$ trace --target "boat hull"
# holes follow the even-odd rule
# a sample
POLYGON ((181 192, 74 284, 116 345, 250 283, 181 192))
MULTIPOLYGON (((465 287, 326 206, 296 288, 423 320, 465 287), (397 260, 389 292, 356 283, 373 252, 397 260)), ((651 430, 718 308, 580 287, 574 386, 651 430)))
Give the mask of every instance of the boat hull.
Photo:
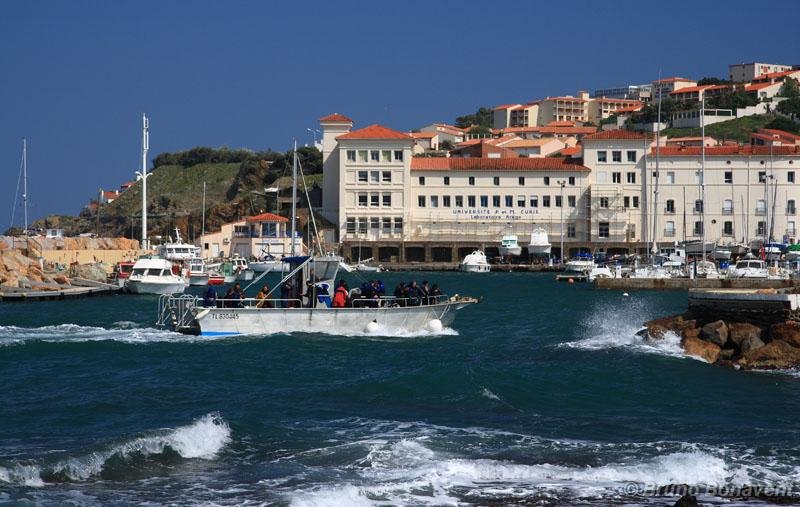
POLYGON ((137 294, 168 294, 183 293, 185 290, 185 283, 181 282, 156 282, 148 281, 128 280, 125 286, 130 293, 137 294))
POLYGON ((430 305, 407 307, 357 308, 272 308, 266 309, 252 308, 195 308, 195 317, 197 327, 196 332, 203 336, 261 335, 268 334, 301 332, 333 334, 337 335, 386 334, 409 333, 425 331, 437 331, 430 321, 439 320, 442 326, 450 325, 454 320, 456 311, 475 301, 449 302, 430 305))
POLYGON ((459 265, 459 270, 463 272, 474 273, 487 273, 491 271, 491 266, 488 264, 465 264, 463 263, 459 265))
POLYGON ((209 284, 209 276, 207 273, 191 274, 190 272, 189 279, 189 286, 205 286, 209 284))
POLYGON ((522 252, 522 247, 519 246, 515 247, 503 247, 499 247, 499 252, 500 256, 504 257, 509 256, 520 256, 522 252))
POLYGON ((551 245, 534 245, 532 244, 527 247, 529 255, 534 256, 549 256, 551 253, 551 245))

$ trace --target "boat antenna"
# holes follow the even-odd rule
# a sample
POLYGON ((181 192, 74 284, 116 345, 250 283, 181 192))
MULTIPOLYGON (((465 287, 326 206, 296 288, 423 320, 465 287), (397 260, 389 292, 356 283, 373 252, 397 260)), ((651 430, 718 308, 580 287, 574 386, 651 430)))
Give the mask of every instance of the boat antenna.
POLYGON ((293 147, 294 157, 293 155, 292 176, 292 195, 291 218, 291 254, 293 258, 296 254, 296 249, 295 245, 296 241, 296 212, 297 190, 297 142, 295 138, 293 147))

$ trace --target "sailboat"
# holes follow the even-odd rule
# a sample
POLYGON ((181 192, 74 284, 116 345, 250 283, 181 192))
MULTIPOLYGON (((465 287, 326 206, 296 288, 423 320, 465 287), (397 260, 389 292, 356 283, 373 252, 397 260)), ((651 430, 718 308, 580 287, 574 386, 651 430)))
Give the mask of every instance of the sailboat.
POLYGON ((11 220, 10 227, 14 227, 14 223, 18 199, 20 192, 20 181, 23 185, 22 195, 24 214, 24 223, 23 234, 27 236, 28 234, 28 202, 27 179, 27 138, 22 138, 22 156, 17 186, 14 197, 11 215, 11 220))
MULTIPOLYGON (((283 258, 289 273, 262 299, 217 300, 218 306, 204 307, 201 299, 194 296, 162 296, 159 300, 157 325, 171 328, 178 332, 203 336, 226 336, 300 332, 314 332, 338 335, 349 335, 361 333, 376 334, 383 332, 415 332, 426 331, 437 333, 454 321, 457 311, 479 302, 477 298, 445 295, 428 298, 428 304, 421 304, 420 298, 398 298, 381 296, 358 300, 358 293, 351 290, 349 307, 333 306, 334 290, 345 290, 334 286, 342 258, 335 255, 299 255, 296 249, 296 241, 292 241, 291 256, 283 258), (273 296, 277 288, 281 297, 273 296)), ((295 141, 292 186, 291 238, 296 238, 297 149, 295 141)), ((260 281, 260 276, 250 284, 260 281)))

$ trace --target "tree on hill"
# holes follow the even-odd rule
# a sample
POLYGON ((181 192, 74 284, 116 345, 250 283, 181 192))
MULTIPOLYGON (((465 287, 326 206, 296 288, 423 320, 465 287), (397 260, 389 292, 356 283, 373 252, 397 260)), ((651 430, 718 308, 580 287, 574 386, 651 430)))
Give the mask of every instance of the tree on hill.
POLYGON ((791 78, 787 78, 784 82, 779 91, 778 95, 782 97, 793 98, 800 96, 800 87, 797 80, 791 78))
POLYGON ((460 128, 467 128, 473 125, 490 128, 493 126, 493 114, 491 110, 485 107, 480 107, 475 113, 457 117, 455 121, 455 125, 460 128))
POLYGON ((800 134, 800 124, 797 123, 787 118, 781 117, 777 117, 775 118, 763 128, 779 130, 797 134, 800 134))
POLYGON ((725 94, 715 97, 713 97, 706 101, 706 106, 710 108, 719 109, 734 109, 756 105, 759 101, 751 95, 744 92, 738 92, 731 94, 725 94))
POLYGON ((697 83, 698 86, 713 85, 731 84, 731 81, 715 77, 702 77, 697 83))
POLYGON ((794 97, 782 101, 778 104, 776 108, 778 112, 782 113, 789 116, 794 120, 795 119, 800 118, 800 97, 794 97))
MULTIPOLYGON (((637 112, 632 114, 631 119, 633 123, 652 123, 657 121, 658 115, 658 102, 657 100, 647 104, 637 112)), ((672 113, 678 109, 678 105, 671 97, 666 97, 661 99, 661 122, 668 122, 672 113)))
POLYGON ((445 150, 449 151, 454 149, 454 147, 453 143, 449 140, 444 140, 439 143, 439 149, 441 150, 445 150))

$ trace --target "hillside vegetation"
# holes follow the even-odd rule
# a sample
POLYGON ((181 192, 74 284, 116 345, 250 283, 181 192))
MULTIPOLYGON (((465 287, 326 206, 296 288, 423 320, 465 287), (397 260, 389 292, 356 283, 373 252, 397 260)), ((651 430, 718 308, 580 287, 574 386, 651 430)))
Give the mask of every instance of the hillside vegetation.
MULTIPOLYGON (((760 128, 769 128, 771 123, 779 119, 774 115, 752 115, 713 124, 706 126, 705 131, 706 135, 713 137, 720 141, 727 141, 731 140, 743 143, 749 143, 750 139, 750 134, 760 128)), ((662 131, 662 134, 670 137, 701 136, 701 128, 670 128, 662 131)))

